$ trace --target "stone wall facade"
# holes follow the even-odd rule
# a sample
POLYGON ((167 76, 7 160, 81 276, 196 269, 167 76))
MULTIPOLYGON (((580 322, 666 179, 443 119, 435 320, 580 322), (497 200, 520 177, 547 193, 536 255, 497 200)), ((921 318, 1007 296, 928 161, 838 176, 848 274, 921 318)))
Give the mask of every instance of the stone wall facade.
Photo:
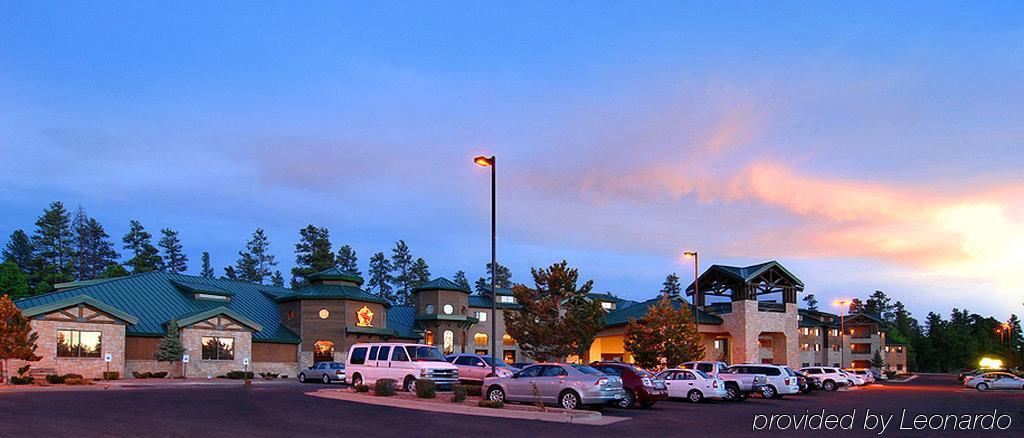
MULTIPOLYGON (((194 377, 219 376, 231 371, 241 371, 245 369, 243 359, 251 357, 251 331, 235 331, 200 329, 186 327, 181 330, 182 343, 186 352, 190 357, 190 361, 187 365, 187 377, 194 377), (202 337, 210 337, 233 338, 233 360, 202 360, 202 348, 201 341, 202 337)), ((250 362, 250 371, 252 366, 250 362)))
POLYGON ((731 351, 732 363, 761 363, 762 359, 758 342, 758 338, 765 334, 772 338, 772 363, 785 364, 795 368, 800 366, 797 305, 793 303, 785 303, 785 312, 758 311, 758 302, 754 300, 733 301, 731 312, 719 315, 723 320, 722 330, 731 334, 731 351))
POLYGON ((58 374, 66 374, 70 373, 79 374, 86 378, 102 378, 105 371, 118 372, 120 376, 124 376, 124 357, 125 325, 108 322, 100 323, 60 321, 41 319, 32 319, 30 323, 34 332, 38 334, 36 355, 43 357, 37 362, 10 361, 10 375, 15 375, 17 369, 27 364, 33 369, 52 369, 58 374), (89 358, 75 357, 57 357, 57 331, 62 329, 88 331, 97 331, 101 333, 101 346, 100 357, 89 358), (109 364, 103 360, 107 353, 111 354, 112 360, 109 364))

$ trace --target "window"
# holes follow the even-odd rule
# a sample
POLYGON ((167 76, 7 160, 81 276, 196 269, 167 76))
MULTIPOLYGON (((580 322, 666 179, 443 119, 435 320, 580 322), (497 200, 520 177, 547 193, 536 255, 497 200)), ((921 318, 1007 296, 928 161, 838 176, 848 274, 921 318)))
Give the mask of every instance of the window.
POLYGON ((536 365, 538 366, 530 366, 524 369, 520 373, 520 377, 537 377, 544 366, 536 365))
POLYGON ((476 333, 474 336, 474 343, 479 346, 486 346, 488 343, 488 337, 486 334, 482 333, 476 333))
POLYGON ((810 348, 808 343, 802 343, 801 346, 801 350, 804 351, 809 351, 810 348))
POLYGON ((902 371, 903 369, 903 365, 901 364, 897 364, 897 370, 902 371))
POLYGON ((479 321, 480 322, 486 322, 487 320, 487 312, 477 311, 474 315, 479 321))
POLYGON ((820 336, 820 329, 816 329, 818 328, 814 329, 814 335, 816 336, 820 336))
POLYGON ((233 338, 221 337, 201 337, 202 349, 202 360, 233 360, 233 338))
POLYGON ((378 354, 378 360, 381 361, 387 361, 389 357, 389 355, 391 348, 390 346, 381 346, 379 351, 378 354))
POLYGON ((363 347, 359 347, 354 349, 353 349, 351 358, 350 359, 350 363, 354 365, 361 365, 365 363, 367 351, 367 348, 363 347))
POLYGON ((318 313, 319 317, 322 319, 328 319, 330 315, 330 312, 325 308, 321 308, 318 313))
POLYGON ((604 310, 613 310, 614 306, 613 307, 613 303, 609 302, 602 302, 601 305, 604 310))
POLYGON ((475 358, 468 356, 458 356, 452 364, 458 365, 462 365, 467 366, 475 364, 476 360, 475 358))
POLYGON ((57 357, 78 357, 97 358, 101 356, 101 333, 97 331, 58 330, 57 335, 57 357))
POLYGON ((443 332, 443 354, 450 354, 454 353, 454 333, 448 329, 443 332))
MULTIPOLYGON (((839 351, 839 345, 835 344, 832 344, 831 347, 832 352, 839 351)), ((839 365, 834 365, 837 366, 839 365)))
POLYGON ((810 365, 810 363, 802 363, 802 367, 806 367, 810 365))
POLYGON ((425 344, 433 346, 434 344, 434 335, 432 331, 430 330, 426 330, 424 334, 424 338, 425 344))
POLYGON ((295 316, 295 311, 293 310, 289 310, 287 314, 287 319, 290 320, 294 320, 295 316))
POLYGON ((373 361, 377 360, 377 355, 379 347, 380 346, 374 346, 370 348, 369 356, 369 360, 373 361))
POLYGON ((329 362, 334 360, 334 344, 330 341, 321 340, 314 343, 314 362, 329 362))
POLYGON ((510 364, 516 362, 516 354, 515 350, 504 350, 503 353, 503 361, 510 364))
POLYGON ((431 304, 427 304, 424 308, 424 312, 427 314, 434 314, 435 310, 434 306, 431 304))
POLYGON ((820 352, 821 350, 821 345, 820 343, 816 343, 814 347, 814 351, 816 352, 820 352))
POLYGON ((443 307, 443 312, 447 315, 451 315, 454 311, 454 307, 450 304, 445 304, 443 307))
POLYGON ((409 360, 406 350, 402 348, 395 348, 392 355, 392 361, 408 362, 409 360))
POLYGON ((563 368, 559 366, 546 366, 543 371, 541 377, 554 377, 567 376, 568 372, 563 368))
POLYGON ((498 302, 501 303, 515 303, 515 299, 514 296, 499 296, 498 298, 498 302))
POLYGON ((697 364, 697 369, 704 372, 712 372, 713 370, 713 364, 702 363, 701 364, 697 364))

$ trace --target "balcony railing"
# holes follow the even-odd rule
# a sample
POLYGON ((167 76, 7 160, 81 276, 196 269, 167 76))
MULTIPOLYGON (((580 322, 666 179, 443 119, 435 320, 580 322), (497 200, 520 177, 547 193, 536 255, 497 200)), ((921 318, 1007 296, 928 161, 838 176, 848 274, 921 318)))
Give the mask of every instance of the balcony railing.
POLYGON ((785 304, 781 303, 765 302, 758 302, 758 310, 762 312, 773 312, 784 313, 786 310, 785 304))

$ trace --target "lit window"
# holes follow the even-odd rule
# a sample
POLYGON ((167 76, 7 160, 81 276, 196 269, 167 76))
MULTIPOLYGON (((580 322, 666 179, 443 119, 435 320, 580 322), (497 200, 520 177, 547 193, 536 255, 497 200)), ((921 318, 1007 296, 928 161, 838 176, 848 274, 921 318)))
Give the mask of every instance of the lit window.
POLYGON ((58 330, 57 335, 57 357, 101 357, 101 333, 92 331, 64 330, 58 330))
POLYGON ((446 304, 443 306, 443 310, 445 314, 450 315, 454 312, 454 307, 450 304, 446 304))
POLYGON ((507 346, 511 346, 515 345, 515 341, 511 336, 506 333, 506 334, 503 335, 503 345, 507 346))
POLYGON ((474 336, 474 341, 477 346, 486 346, 488 343, 488 337, 486 334, 482 333, 476 333, 474 336))
POLYGON ((202 360, 233 360, 233 338, 217 337, 201 337, 202 347, 202 360))
POLYGON ((819 352, 821 351, 821 345, 820 343, 816 343, 815 346, 814 351, 819 352))
POLYGON ((809 344, 807 343, 803 343, 801 346, 802 351, 809 351, 809 344))
POLYGON ((814 331, 814 335, 816 336, 820 336, 820 329, 815 329, 814 331))
POLYGON ((443 332, 443 353, 446 355, 454 353, 454 332, 447 330, 443 332))
POLYGON ((431 304, 427 304, 424 309, 424 312, 427 314, 434 314, 435 310, 434 306, 431 304))
POLYGON ((602 302, 601 305, 604 310, 612 310, 614 306, 613 307, 613 303, 609 302, 602 302))
POLYGON ((480 322, 486 322, 487 320, 487 314, 486 312, 478 311, 479 312, 475 312, 475 316, 479 321, 480 322))
POLYGON ((499 296, 498 298, 498 302, 503 303, 513 303, 516 301, 515 300, 514 296, 499 296))
POLYGON ((424 334, 425 342, 428 345, 434 346, 434 335, 432 331, 430 330, 426 330, 424 334))
POLYGON ((293 310, 289 310, 287 314, 287 319, 290 320, 294 320, 295 315, 295 311, 293 310))
POLYGON ((328 319, 330 315, 330 312, 325 308, 321 308, 318 313, 319 317, 322 319, 328 319))
POLYGON ((314 343, 314 362, 329 362, 334 360, 333 354, 334 352, 334 343, 330 341, 321 340, 314 343))

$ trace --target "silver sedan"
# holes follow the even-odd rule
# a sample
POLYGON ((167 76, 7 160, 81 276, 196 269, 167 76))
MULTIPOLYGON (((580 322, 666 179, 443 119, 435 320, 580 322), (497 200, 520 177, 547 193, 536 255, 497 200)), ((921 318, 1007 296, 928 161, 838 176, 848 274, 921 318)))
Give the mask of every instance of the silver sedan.
POLYGON ((571 410, 590 406, 601 408, 610 403, 620 400, 625 395, 620 377, 607 375, 589 366, 577 364, 559 363, 544 363, 531 365, 509 377, 486 378, 483 385, 486 398, 493 401, 513 401, 517 402, 555 404, 563 408, 571 410))
POLYGON ((1024 390, 1024 378, 1008 373, 1002 372, 991 372, 975 376, 970 377, 964 381, 964 386, 974 388, 980 391, 993 390, 1024 390))
POLYGON ((333 382, 345 382, 345 364, 337 362, 320 362, 299 373, 298 378, 299 382, 304 383, 312 381, 319 381, 326 384, 333 382))

